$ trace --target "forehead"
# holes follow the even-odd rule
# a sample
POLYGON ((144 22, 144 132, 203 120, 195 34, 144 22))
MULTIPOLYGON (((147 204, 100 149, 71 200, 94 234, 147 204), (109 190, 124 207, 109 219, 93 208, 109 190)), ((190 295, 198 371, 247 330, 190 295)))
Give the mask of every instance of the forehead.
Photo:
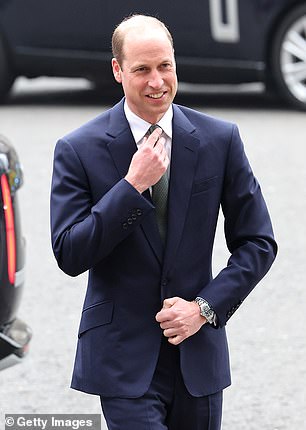
POLYGON ((139 61, 141 62, 145 59, 154 59, 161 58, 173 59, 174 57, 172 45, 165 32, 161 29, 155 29, 152 31, 143 28, 134 29, 127 32, 124 38, 123 51, 125 61, 139 61))

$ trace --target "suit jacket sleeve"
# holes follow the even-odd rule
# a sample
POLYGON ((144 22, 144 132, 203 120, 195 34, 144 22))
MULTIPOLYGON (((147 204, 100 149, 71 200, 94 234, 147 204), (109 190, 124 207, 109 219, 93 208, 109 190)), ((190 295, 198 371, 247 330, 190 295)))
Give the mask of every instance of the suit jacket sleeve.
POLYGON ((51 230, 53 250, 59 266, 67 274, 75 276, 91 268, 110 253, 116 245, 126 238, 142 221, 144 216, 153 209, 152 204, 124 179, 118 180, 116 184, 111 184, 109 189, 97 202, 93 203, 87 176, 78 155, 70 143, 64 140, 59 140, 55 149, 52 184, 51 189, 51 230))
POLYGON ((258 182, 254 176, 244 151, 243 145, 235 125, 228 154, 221 203, 224 216, 224 228, 227 245, 231 254, 226 267, 198 294, 206 299, 217 313, 219 326, 224 326, 228 320, 238 308, 249 293, 268 271, 276 255, 277 247, 274 237, 269 214, 258 182))

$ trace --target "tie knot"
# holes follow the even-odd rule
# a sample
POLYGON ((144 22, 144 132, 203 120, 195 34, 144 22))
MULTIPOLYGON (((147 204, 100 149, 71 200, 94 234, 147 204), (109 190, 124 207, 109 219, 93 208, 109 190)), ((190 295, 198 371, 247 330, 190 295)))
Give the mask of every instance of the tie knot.
POLYGON ((160 128, 161 130, 161 127, 157 124, 152 124, 148 130, 147 134, 149 135, 152 134, 155 129, 160 128))

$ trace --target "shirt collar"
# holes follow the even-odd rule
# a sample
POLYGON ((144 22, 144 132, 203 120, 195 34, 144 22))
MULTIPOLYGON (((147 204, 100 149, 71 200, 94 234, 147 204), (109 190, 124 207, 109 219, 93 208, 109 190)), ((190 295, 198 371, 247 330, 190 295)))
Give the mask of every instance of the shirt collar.
MULTIPOLYGON (((124 111, 132 133, 137 145, 140 142, 147 132, 149 128, 152 124, 149 123, 138 116, 132 112, 125 99, 124 106, 124 111)), ((167 136, 172 140, 172 128, 173 108, 171 104, 166 112, 157 124, 161 127, 167 136)))

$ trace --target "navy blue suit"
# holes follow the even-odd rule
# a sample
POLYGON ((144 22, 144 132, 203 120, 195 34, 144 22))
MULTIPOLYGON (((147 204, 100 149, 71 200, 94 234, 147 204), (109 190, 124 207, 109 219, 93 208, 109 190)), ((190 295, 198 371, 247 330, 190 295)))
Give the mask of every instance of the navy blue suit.
POLYGON ((154 317, 162 306, 163 299, 176 296, 192 301, 197 295, 205 298, 217 313, 218 327, 205 324, 200 331, 180 344, 180 365, 185 385, 192 396, 204 396, 218 392, 230 384, 230 370, 225 325, 234 312, 268 270, 275 257, 276 248, 269 216, 259 185, 252 173, 236 126, 210 117, 185 107, 174 105, 172 149, 168 206, 168 230, 165 251, 158 230, 149 190, 141 195, 124 179, 132 157, 137 148, 126 119, 122 102, 63 138, 56 144, 51 199, 51 222, 53 250, 60 268, 73 277, 89 269, 88 286, 79 331, 79 336, 72 382, 72 388, 109 397, 133 398, 143 395, 149 387, 158 359, 163 333, 154 317), (231 254, 227 267, 212 280, 211 263, 214 237, 220 204, 224 213, 226 241, 231 254))

